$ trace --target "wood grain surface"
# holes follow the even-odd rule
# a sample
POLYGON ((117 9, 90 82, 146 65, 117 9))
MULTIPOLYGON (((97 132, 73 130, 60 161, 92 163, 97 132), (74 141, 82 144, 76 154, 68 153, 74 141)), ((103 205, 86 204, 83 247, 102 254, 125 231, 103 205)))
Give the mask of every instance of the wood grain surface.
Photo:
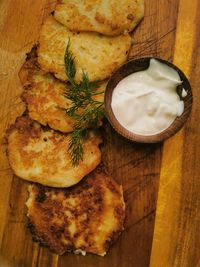
POLYGON ((112 127, 107 122, 102 131, 104 135, 103 159, 109 171, 117 181, 123 184, 125 201, 127 206, 126 215, 126 229, 116 245, 112 247, 107 256, 103 258, 92 255, 83 256, 68 254, 59 257, 50 252, 47 248, 43 248, 32 242, 31 236, 26 227, 26 209, 24 205, 27 198, 27 187, 28 183, 14 176, 10 170, 6 156, 5 130, 25 108, 19 99, 22 89, 17 74, 25 58, 25 55, 37 41, 39 32, 42 22, 53 9, 56 1, 50 0, 0 0, 0 7, 0 103, 0 247, 0 267, 111 267, 149 267, 151 256, 151 266, 156 267, 197 267, 200 263, 200 240, 198 234, 200 227, 199 199, 200 185, 199 175, 200 169, 200 125, 198 121, 200 111, 198 90, 200 81, 199 74, 200 53, 198 50, 200 37, 199 33, 200 23, 197 13, 200 7, 199 1, 173 0, 145 0, 145 18, 133 34, 131 57, 136 58, 147 56, 155 56, 175 62, 189 77, 193 86, 194 101, 193 114, 183 131, 178 134, 164 144, 141 145, 128 142, 113 131, 112 127), (154 225, 159 179, 160 183, 155 229, 154 225))
POLYGON ((179 7, 174 57, 174 63, 180 67, 190 79, 193 90, 194 102, 192 116, 184 129, 171 139, 164 144, 161 167, 159 193, 158 198, 155 228, 151 260, 151 267, 172 267, 192 267, 200 266, 200 239, 199 235, 200 225, 200 181, 199 177, 200 173, 200 127, 199 122, 200 112, 199 103, 200 99, 199 90, 200 78, 199 74, 200 58, 200 52, 198 48, 200 47, 200 20, 197 14, 200 7, 200 1, 196 0, 190 2, 186 0, 180 0, 179 7))

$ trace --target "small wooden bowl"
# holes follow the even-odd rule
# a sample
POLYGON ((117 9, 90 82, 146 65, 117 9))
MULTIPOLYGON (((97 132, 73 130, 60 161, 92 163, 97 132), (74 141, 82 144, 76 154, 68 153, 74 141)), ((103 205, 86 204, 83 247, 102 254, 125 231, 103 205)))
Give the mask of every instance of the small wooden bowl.
POLYGON ((112 93, 116 86, 119 82, 121 80, 127 76, 135 72, 142 71, 149 67, 150 60, 153 57, 148 57, 146 58, 142 58, 130 61, 120 67, 111 77, 106 87, 104 103, 105 103, 105 109, 107 113, 109 121, 115 130, 121 135, 128 139, 136 142, 145 143, 154 143, 161 142, 168 138, 172 136, 181 129, 188 118, 191 112, 193 99, 191 87, 189 82, 187 78, 183 72, 179 68, 173 64, 163 59, 155 58, 162 63, 166 64, 178 72, 183 83, 177 87, 177 92, 180 97, 180 99, 184 101, 184 110, 183 114, 179 117, 177 117, 174 121, 168 128, 161 132, 157 134, 153 135, 141 135, 131 132, 125 128, 119 123, 114 114, 111 107, 112 93), (183 98, 181 96, 183 88, 187 91, 187 96, 183 98))

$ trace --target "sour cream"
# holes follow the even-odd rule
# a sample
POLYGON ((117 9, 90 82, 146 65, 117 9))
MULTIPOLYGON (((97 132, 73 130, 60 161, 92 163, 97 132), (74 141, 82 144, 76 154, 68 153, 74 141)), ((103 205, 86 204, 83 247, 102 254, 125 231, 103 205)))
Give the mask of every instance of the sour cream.
MULTIPOLYGON (((111 107, 116 118, 121 125, 133 133, 147 136, 158 134, 170 126, 176 118, 182 114, 184 110, 184 103, 180 98, 176 90, 178 85, 182 84, 180 77, 177 71, 176 71, 167 65, 155 59, 151 59, 150 64, 148 69, 144 71, 136 72, 128 76, 119 82, 113 92, 112 96, 111 107)), ((186 92, 184 90, 183 95, 185 96, 186 92)))

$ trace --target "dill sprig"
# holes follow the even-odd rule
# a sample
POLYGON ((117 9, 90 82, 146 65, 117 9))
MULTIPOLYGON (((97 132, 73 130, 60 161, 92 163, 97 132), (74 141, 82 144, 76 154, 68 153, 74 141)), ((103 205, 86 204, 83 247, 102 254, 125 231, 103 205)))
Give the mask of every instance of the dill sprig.
POLYGON ((85 129, 77 129, 71 133, 71 136, 68 149, 71 157, 71 159, 73 166, 76 166, 80 160, 83 160, 83 138, 86 137, 86 133, 85 129))
POLYGON ((96 92, 96 89, 98 89, 98 84, 94 82, 90 82, 87 74, 84 70, 82 73, 82 78, 79 84, 75 80, 76 73, 76 69, 74 61, 74 57, 70 49, 71 44, 69 39, 66 49, 64 59, 66 74, 71 86, 65 89, 64 96, 70 100, 72 104, 69 108, 65 109, 66 114, 75 119, 74 129, 70 136, 69 151, 71 157, 71 161, 73 166, 77 166, 80 160, 83 160, 84 151, 83 146, 84 141, 87 137, 88 128, 97 128, 99 125, 100 119, 105 116, 104 106, 103 102, 98 101, 93 98, 97 95, 104 93, 102 92, 96 92))

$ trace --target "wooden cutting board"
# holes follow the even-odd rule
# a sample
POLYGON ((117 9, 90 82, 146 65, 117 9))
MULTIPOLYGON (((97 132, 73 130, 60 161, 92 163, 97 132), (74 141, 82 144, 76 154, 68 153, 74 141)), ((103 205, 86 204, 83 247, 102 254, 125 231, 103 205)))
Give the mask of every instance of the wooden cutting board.
POLYGON ((186 0, 146 0, 145 18, 133 34, 131 57, 157 56, 175 62, 187 75, 191 82, 194 98, 194 102, 192 115, 183 130, 164 144, 142 145, 129 142, 116 134, 108 123, 104 127, 104 136, 103 159, 109 171, 118 182, 123 184, 126 204, 126 229, 116 245, 112 247, 107 256, 103 258, 92 255, 83 256, 68 254, 59 257, 44 248, 33 242, 30 234, 26 227, 26 209, 24 205, 27 198, 27 187, 28 183, 14 176, 9 167, 6 157, 5 130, 24 109, 19 97, 22 90, 17 74, 25 58, 25 54, 37 40, 41 25, 46 16, 52 11, 56 1, 50 0, 0 0, 0 7, 0 143, 0 248, 0 267, 125 267, 186 267, 193 267, 200 266, 200 240, 199 236, 200 224, 200 98, 199 90, 200 78, 200 20, 197 13, 200 8, 199 0, 190 1, 186 0))

